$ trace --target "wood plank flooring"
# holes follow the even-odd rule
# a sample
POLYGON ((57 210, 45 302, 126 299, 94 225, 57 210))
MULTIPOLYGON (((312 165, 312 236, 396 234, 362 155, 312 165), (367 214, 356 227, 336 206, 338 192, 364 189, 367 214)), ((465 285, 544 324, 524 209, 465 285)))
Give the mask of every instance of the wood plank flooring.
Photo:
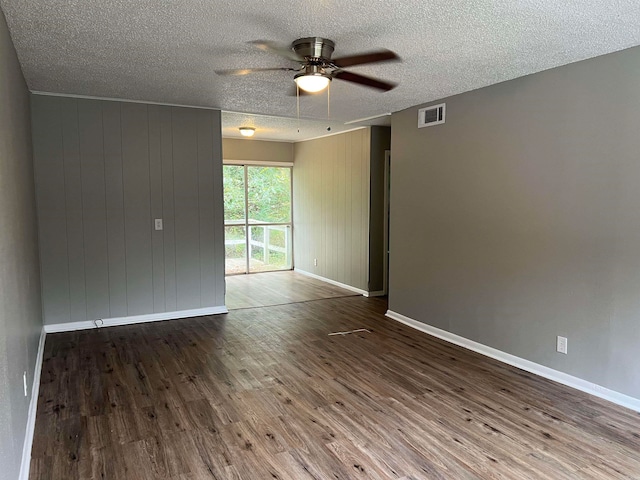
POLYGON ((433 338, 385 318, 385 301, 357 296, 278 306, 237 310, 226 315, 59 334, 47 335, 30 479, 363 479, 513 479, 640 478, 640 415, 433 338), (367 328, 371 333, 329 336, 331 332, 367 328))
POLYGON ((226 305, 229 310, 235 309, 279 305, 320 299, 359 295, 353 291, 347 290, 293 271, 260 273, 245 275, 226 276, 226 305))

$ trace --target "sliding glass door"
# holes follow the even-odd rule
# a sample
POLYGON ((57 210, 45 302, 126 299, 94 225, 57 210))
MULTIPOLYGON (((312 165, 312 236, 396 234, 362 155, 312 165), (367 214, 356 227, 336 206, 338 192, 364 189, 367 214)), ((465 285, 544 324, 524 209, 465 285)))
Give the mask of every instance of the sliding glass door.
POLYGON ((227 275, 235 274, 292 269, 291 180, 291 167, 283 167, 241 165, 224 165, 225 236, 225 269, 227 275))

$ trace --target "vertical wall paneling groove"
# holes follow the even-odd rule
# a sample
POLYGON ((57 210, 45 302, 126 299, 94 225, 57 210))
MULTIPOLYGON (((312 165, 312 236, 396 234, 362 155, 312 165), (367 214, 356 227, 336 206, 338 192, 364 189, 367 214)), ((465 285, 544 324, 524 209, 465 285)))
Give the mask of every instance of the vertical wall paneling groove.
POLYGON ((41 97, 38 112, 42 122, 33 122, 33 153, 35 158, 46 158, 47 162, 41 162, 35 170, 36 195, 40 238, 47 238, 46 248, 40 248, 40 264, 42 288, 42 307, 54 321, 69 320, 71 313, 69 293, 70 289, 69 274, 66 208, 66 197, 59 192, 65 192, 65 178, 62 124, 59 120, 61 116, 61 102, 49 97, 41 97))
POLYGON ((197 134, 195 112, 182 109, 173 111, 173 137, 174 159, 181 167, 174 169, 174 186, 176 251, 177 305, 179 310, 200 305, 200 284, 199 245, 200 241, 198 203, 197 146, 197 134))
MULTIPOLYGON (((319 239, 320 241, 319 247, 320 252, 313 252, 313 256, 318 259, 318 273, 324 277, 332 273, 327 270, 326 266, 328 262, 328 245, 327 232, 330 195, 322 194, 323 200, 320 204, 321 211, 320 226, 314 220, 314 229, 320 233, 319 239)), ((333 153, 331 150, 332 145, 336 138, 331 136, 326 143, 324 151, 328 155, 324 158, 320 158, 320 178, 318 184, 320 188, 320 192, 327 192, 328 187, 326 179, 327 177, 327 171, 330 167, 330 163, 333 159, 333 153)))
POLYGON ((84 271, 86 294, 86 318, 102 318, 109 317, 108 241, 106 217, 105 180, 102 109, 100 103, 80 100, 77 104, 78 131, 82 205, 81 209, 85 260, 84 271))
POLYGON ((345 255, 339 247, 345 243, 344 233, 347 227, 345 220, 345 216, 346 205, 345 201, 346 189, 346 180, 344 176, 344 166, 347 161, 346 154, 346 137, 339 138, 338 147, 339 152, 338 161, 335 170, 335 175, 336 189, 335 193, 336 203, 339 214, 336 218, 334 240, 336 248, 341 253, 335 256, 335 267, 337 272, 345 279, 345 255))
POLYGON ((164 268, 164 296, 167 311, 177 311, 176 259, 175 252, 175 228, 174 187, 174 163, 172 129, 172 109, 168 107, 159 107, 160 113, 161 153, 162 185, 163 240, 164 268))
POLYGON ((224 305, 224 266, 222 176, 222 157, 219 111, 35 95, 32 100, 32 120, 34 132, 34 158, 42 264, 43 305, 45 325, 220 307, 224 305), (155 231, 154 218, 163 218, 163 230, 155 231))
POLYGON ((151 225, 149 171, 149 134, 147 105, 128 103, 123 103, 121 107, 122 111, 122 138, 125 205, 126 262, 128 308, 128 316, 153 312, 153 287, 151 225))
POLYGON ((214 158, 212 165, 212 171, 213 199, 212 203, 213 215, 213 259, 214 291, 209 294, 213 296, 211 301, 213 305, 223 305, 226 288, 225 280, 224 263, 225 252, 224 243, 224 219, 223 196, 223 169, 221 160, 223 157, 222 142, 216 141, 221 134, 222 129, 220 111, 216 115, 211 116, 211 130, 213 137, 212 154, 214 158))
POLYGON ((346 161, 345 150, 346 137, 342 136, 337 136, 337 163, 334 173, 333 190, 333 194, 336 204, 336 210, 338 213, 335 218, 334 233, 334 251, 337 253, 333 255, 334 267, 337 274, 340 278, 345 278, 344 265, 344 252, 338 247, 344 244, 342 237, 345 229, 344 218, 345 205, 343 199, 344 190, 343 186, 345 180, 343 174, 343 168, 346 161))
POLYGON ((363 164, 364 173, 361 178, 362 190, 361 204, 363 205, 363 214, 366 215, 366 229, 362 231, 362 243, 365 247, 363 253, 367 259, 364 264, 365 267, 364 276, 366 280, 366 285, 365 290, 369 290, 369 273, 370 267, 369 246, 370 224, 370 178, 371 170, 370 166, 371 162, 371 151, 370 147, 371 137, 371 129, 367 129, 367 136, 362 139, 363 156, 368 159, 363 164))
MULTIPOLYGON (((162 146, 160 112, 161 106, 148 105, 149 142, 150 200, 151 215, 152 221, 156 219, 163 219, 162 200, 162 146)), ((164 229, 156 231, 154 226, 152 233, 152 242, 153 298, 154 312, 166 312, 165 291, 164 246, 164 229)))
MULTIPOLYGON (((198 222, 198 256, 202 255, 202 226, 203 216, 200 207, 202 203, 201 198, 201 190, 200 159, 200 143, 202 139, 202 133, 197 124, 195 129, 196 141, 196 154, 195 159, 196 181, 197 202, 198 222)), ((200 262, 198 263, 200 286, 202 281, 202 266, 200 262)), ((198 292, 199 302, 202 303, 202 289, 200 288, 198 292)))
POLYGON ((78 115, 77 102, 71 99, 63 99, 61 113, 64 173, 64 183, 67 241, 67 253, 69 276, 69 293, 70 317, 71 321, 79 321, 87 318, 87 306, 85 272, 85 262, 81 168, 79 149, 78 115))
POLYGON ((362 197, 361 201, 364 208, 364 213, 366 216, 366 222, 367 228, 362 233, 362 241, 365 246, 365 254, 367 258, 365 264, 365 269, 364 276, 367 282, 365 290, 369 290, 369 275, 370 267, 369 246, 370 224, 370 180, 371 170, 370 166, 371 162, 371 152, 370 148, 371 136, 371 129, 367 129, 368 134, 367 137, 362 139, 362 148, 367 161, 363 165, 365 172, 361 178, 362 186, 362 197))
MULTIPOLYGON (((106 204, 108 265, 109 279, 109 317, 121 317, 127 315, 126 243, 126 237, 124 221, 124 190, 122 156, 122 144, 121 111, 120 104, 113 102, 101 102, 103 120, 105 183, 106 204)), ((39 101, 44 97, 34 97, 39 101)))
POLYGON ((200 258, 205 261, 200 262, 201 271, 200 290, 201 301, 204 305, 210 302, 214 293, 212 287, 215 283, 215 245, 211 239, 215 239, 214 193, 211 187, 214 183, 213 153, 214 147, 213 136, 214 128, 211 115, 204 112, 197 112, 199 118, 197 126, 198 140, 198 182, 199 208, 200 258))
MULTIPOLYGON (((354 285, 357 280, 354 275, 350 258, 347 252, 351 252, 351 247, 355 229, 351 228, 355 221, 351 206, 352 202, 351 193, 351 189, 345 188, 345 212, 347 221, 347 225, 345 239, 345 245, 347 248, 343 249, 343 261, 345 268, 345 284, 354 285)), ((351 181, 353 177, 354 166, 352 161, 345 162, 347 171, 345 177, 345 184, 351 181)), ((347 136, 345 139, 345 151, 350 155, 353 136, 347 136)))
POLYGON ((357 279, 358 283, 357 288, 366 289, 366 278, 361 274, 366 260, 363 258, 362 253, 363 246, 362 239, 364 224, 363 206, 361 202, 362 198, 362 186, 361 177, 364 174, 362 164, 365 160, 363 154, 361 146, 360 135, 352 138, 350 156, 358 161, 353 163, 354 169, 351 186, 351 197, 352 218, 357 219, 360 228, 354 230, 352 240, 350 261, 352 270, 352 275, 357 279))

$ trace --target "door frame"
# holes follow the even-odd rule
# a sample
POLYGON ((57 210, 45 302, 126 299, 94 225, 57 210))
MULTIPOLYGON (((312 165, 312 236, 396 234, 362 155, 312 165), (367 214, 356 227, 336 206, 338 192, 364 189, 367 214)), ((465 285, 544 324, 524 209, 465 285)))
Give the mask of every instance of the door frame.
MULTIPOLYGON (((251 272, 250 264, 251 260, 250 229, 251 226, 259 227, 278 226, 289 226, 290 230, 290 270, 294 270, 294 248, 293 241, 294 237, 293 214, 293 162, 277 162, 245 160, 239 160, 223 159, 223 166, 234 166, 243 167, 244 187, 244 219, 245 239, 245 257, 246 261, 245 268, 245 272, 228 274, 225 271, 225 276, 232 275, 243 275, 262 272, 251 272), (248 195, 249 191, 248 178, 248 167, 265 167, 286 168, 290 168, 290 222, 277 223, 262 222, 249 224, 248 212, 249 200, 248 195)), ((225 220, 223 214, 223 221, 224 227, 227 227, 225 220)), ((287 271, 285 270, 273 270, 276 271, 287 271)))
POLYGON ((389 271, 389 239, 390 217, 390 194, 391 154, 391 150, 385 150, 384 177, 384 203, 383 207, 384 213, 384 222, 383 226, 384 230, 383 249, 384 253, 383 262, 383 289, 384 295, 388 295, 389 271))

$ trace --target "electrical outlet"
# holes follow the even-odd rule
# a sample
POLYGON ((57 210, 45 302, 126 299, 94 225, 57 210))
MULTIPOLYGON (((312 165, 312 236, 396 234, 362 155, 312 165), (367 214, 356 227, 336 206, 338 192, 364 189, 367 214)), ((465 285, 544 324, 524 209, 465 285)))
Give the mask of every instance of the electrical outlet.
POLYGON ((317 266, 318 264, 317 258, 314 258, 314 266, 317 266))
POLYGON ((156 219, 154 220, 155 230, 163 230, 163 220, 161 219, 156 219))
POLYGON ((26 398, 28 396, 27 379, 27 373, 28 372, 24 371, 23 376, 23 380, 24 394, 26 398))
POLYGON ((568 344, 568 340, 566 337, 558 336, 557 337, 557 352, 565 354, 567 354, 568 344))

